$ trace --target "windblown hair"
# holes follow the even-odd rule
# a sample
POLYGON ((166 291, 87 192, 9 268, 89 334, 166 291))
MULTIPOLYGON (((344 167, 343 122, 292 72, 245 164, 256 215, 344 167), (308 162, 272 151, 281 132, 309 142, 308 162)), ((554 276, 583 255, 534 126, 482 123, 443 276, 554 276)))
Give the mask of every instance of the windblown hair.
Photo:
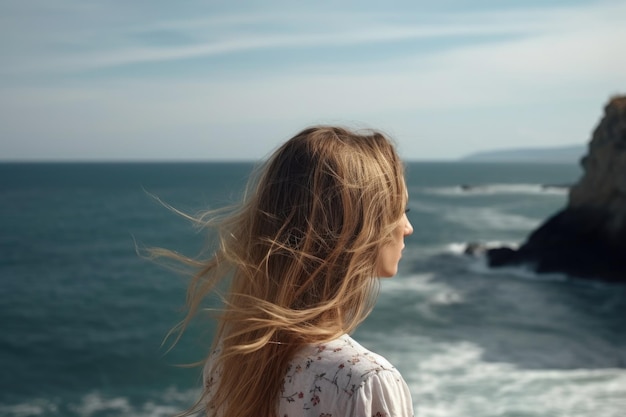
POLYGON ((210 259, 201 262, 184 258, 200 267, 188 287, 186 316, 180 328, 183 332, 203 301, 224 280, 231 282, 218 317, 218 329, 213 342, 221 351, 212 366, 222 369, 219 383, 208 396, 206 385, 201 399, 186 415, 204 407, 208 416, 241 417, 254 416, 275 417, 287 364, 300 347, 306 344, 328 341, 354 330, 372 309, 378 292, 377 265, 380 248, 389 242, 392 231, 403 214, 407 197, 402 164, 391 142, 381 133, 370 131, 360 134, 342 128, 321 126, 306 129, 289 140, 276 151, 264 165, 261 174, 238 209, 218 221, 219 246, 210 259))

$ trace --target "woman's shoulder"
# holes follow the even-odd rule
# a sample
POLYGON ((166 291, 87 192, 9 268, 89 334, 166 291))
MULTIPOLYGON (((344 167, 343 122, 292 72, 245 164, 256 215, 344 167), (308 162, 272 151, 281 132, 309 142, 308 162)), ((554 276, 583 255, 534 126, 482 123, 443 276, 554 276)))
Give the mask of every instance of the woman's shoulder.
POLYGON ((411 416, 411 402, 407 387, 399 372, 383 357, 363 347, 347 334, 328 343, 307 345, 297 353, 288 366, 281 392, 279 415, 317 416, 322 415, 373 415, 382 410, 378 403, 390 404, 391 410, 402 409, 399 413, 383 413, 379 415, 388 415, 411 416))
POLYGON ((326 343, 307 345, 297 353, 288 365, 285 380, 285 386, 314 387, 320 384, 334 386, 336 390, 352 395, 361 388, 367 379, 374 375, 386 374, 390 377, 396 377, 400 380, 401 376, 394 366, 383 357, 365 348, 348 335, 344 335, 334 340, 326 343))
POLYGON ((335 366, 339 369, 349 368, 358 372, 365 377, 367 374, 384 370, 395 370, 392 364, 382 356, 371 351, 361 345, 350 336, 346 334, 330 342, 307 345, 295 355, 290 364, 291 367, 300 365, 304 365, 307 369, 314 368, 328 368, 332 369, 335 366))

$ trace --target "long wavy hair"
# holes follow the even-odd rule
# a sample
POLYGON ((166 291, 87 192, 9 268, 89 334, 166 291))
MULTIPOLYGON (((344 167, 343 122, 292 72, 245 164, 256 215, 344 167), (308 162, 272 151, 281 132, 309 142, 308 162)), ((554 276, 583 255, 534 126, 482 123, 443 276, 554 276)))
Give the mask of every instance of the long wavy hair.
POLYGON ((224 417, 275 416, 287 365, 299 348, 306 344, 328 341, 354 330, 372 309, 378 292, 377 265, 380 248, 389 242, 391 233, 404 213, 407 196, 402 163, 389 139, 377 131, 353 132, 339 127, 317 126, 302 131, 278 148, 262 167, 260 173, 250 185, 243 202, 237 209, 216 221, 212 212, 195 218, 199 223, 217 228, 218 246, 207 260, 194 260, 168 251, 154 252, 181 260, 197 268, 189 286, 186 303, 187 315, 177 330, 182 332, 201 308, 203 300, 226 282, 230 284, 222 300, 214 346, 219 345, 220 353, 211 366, 221 369, 219 382, 209 396, 206 384, 201 399, 184 416, 204 408, 207 415, 224 417))

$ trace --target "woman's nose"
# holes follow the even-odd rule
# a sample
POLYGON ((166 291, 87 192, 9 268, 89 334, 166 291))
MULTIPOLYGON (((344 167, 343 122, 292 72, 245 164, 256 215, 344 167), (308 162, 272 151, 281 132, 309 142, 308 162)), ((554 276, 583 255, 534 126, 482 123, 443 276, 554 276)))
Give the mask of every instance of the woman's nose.
POLYGON ((404 236, 407 236, 412 234, 414 230, 412 225, 408 219, 407 217, 406 222, 406 223, 404 231, 404 236))

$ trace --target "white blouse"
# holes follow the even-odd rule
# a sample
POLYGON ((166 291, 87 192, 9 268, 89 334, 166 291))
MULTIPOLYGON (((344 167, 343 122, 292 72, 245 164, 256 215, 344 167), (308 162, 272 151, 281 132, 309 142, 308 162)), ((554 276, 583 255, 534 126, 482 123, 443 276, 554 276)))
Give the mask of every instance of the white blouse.
MULTIPOLYGON (((300 350, 289 363, 282 387, 277 416, 282 417, 413 417, 413 406, 409 389, 399 372, 383 357, 364 348, 348 335, 344 335, 328 343, 309 345, 300 350)), ((210 367, 208 362, 205 371, 205 382, 209 388, 220 381, 216 372, 209 373, 210 367)))

